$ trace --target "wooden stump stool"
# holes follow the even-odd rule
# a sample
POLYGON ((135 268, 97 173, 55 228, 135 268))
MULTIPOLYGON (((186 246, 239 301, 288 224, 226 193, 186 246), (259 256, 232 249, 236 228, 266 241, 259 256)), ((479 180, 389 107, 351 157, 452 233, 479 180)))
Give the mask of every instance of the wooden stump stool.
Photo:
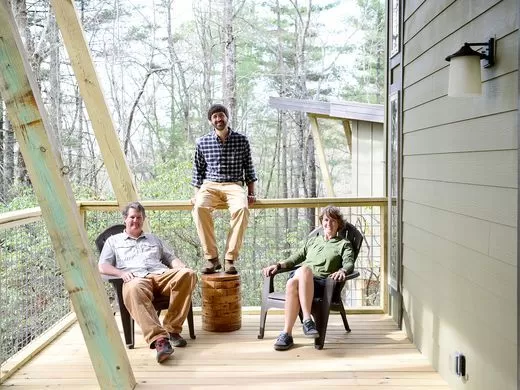
POLYGON ((214 332, 227 332, 237 330, 241 328, 241 307, 240 278, 239 274, 231 275, 224 273, 217 273, 213 274, 203 274, 201 278, 202 280, 202 329, 214 332))

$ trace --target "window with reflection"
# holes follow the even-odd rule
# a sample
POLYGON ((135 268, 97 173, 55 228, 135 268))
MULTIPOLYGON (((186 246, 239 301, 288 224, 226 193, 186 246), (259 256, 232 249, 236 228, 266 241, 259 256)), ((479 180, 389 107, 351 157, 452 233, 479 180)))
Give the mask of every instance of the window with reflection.
POLYGON ((391 45, 390 56, 392 57, 398 53, 399 53, 400 43, 400 33, 399 35, 400 27, 400 19, 399 4, 399 0, 392 0, 391 5, 392 3, 391 10, 391 45))
POLYGON ((389 192, 390 200, 389 215, 390 219, 389 223, 390 243, 389 266, 389 284, 393 289, 398 290, 399 270, 399 211, 398 206, 399 182, 399 106, 399 93, 397 92, 390 95, 389 104, 389 157, 390 165, 389 192))

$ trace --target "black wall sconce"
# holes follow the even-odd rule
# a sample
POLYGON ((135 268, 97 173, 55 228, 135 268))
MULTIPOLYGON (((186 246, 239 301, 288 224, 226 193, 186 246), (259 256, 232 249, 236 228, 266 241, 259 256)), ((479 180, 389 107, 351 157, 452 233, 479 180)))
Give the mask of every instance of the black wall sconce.
POLYGON ((455 53, 446 57, 446 61, 450 62, 449 77, 448 96, 455 97, 462 97, 479 96, 482 94, 481 83, 481 70, 480 61, 485 60, 484 68, 492 67, 495 63, 495 38, 490 38, 488 42, 478 43, 465 43, 463 47, 455 53), (484 49, 482 51, 472 50, 471 46, 478 46, 484 49))

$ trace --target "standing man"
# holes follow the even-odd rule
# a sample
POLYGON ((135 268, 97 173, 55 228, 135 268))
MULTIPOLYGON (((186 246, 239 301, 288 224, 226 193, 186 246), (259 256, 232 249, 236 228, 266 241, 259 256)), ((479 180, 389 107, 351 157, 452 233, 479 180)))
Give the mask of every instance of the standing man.
POLYGON ((255 202, 255 183, 257 179, 253 165, 249 142, 246 136, 234 131, 228 126, 229 114, 226 106, 215 104, 208 109, 208 119, 213 128, 210 133, 197 139, 194 159, 192 184, 195 188, 193 216, 206 261, 201 273, 213 273, 221 269, 216 242, 212 212, 219 204, 227 205, 231 215, 230 228, 228 233, 224 258, 225 262, 225 272, 229 274, 237 274, 235 262, 238 258, 249 219, 249 212, 248 205, 255 202), (243 188, 245 184, 247 191, 243 188))
POLYGON ((157 351, 157 362, 162 363, 174 352, 171 343, 177 347, 183 347, 187 344, 185 339, 180 335, 182 327, 190 309, 192 292, 197 280, 195 272, 187 267, 174 253, 164 246, 161 240, 153 234, 143 232, 142 227, 146 216, 144 207, 138 202, 132 202, 126 206, 123 213, 125 228, 124 232, 110 236, 106 241, 101 252, 98 265, 99 271, 103 274, 122 278, 124 282, 122 291, 124 303, 133 319, 138 323, 149 346, 157 351), (153 305, 153 298, 155 294, 170 296, 169 307, 162 324, 153 305))

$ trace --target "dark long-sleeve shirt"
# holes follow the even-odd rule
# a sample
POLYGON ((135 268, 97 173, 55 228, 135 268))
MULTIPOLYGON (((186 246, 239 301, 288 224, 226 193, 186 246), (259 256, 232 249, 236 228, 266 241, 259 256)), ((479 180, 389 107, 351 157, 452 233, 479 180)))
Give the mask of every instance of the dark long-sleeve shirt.
POLYGON ((282 263, 285 268, 290 268, 296 265, 304 265, 309 266, 315 276, 326 277, 342 268, 349 274, 354 270, 354 256, 351 243, 347 240, 339 237, 334 237, 326 241, 322 235, 308 239, 303 247, 293 254, 282 263))
POLYGON ((243 182, 247 184, 257 180, 252 160, 250 145, 246 136, 229 129, 229 133, 225 142, 221 141, 214 131, 197 139, 193 166, 192 185, 199 188, 205 180, 216 182, 243 182))

